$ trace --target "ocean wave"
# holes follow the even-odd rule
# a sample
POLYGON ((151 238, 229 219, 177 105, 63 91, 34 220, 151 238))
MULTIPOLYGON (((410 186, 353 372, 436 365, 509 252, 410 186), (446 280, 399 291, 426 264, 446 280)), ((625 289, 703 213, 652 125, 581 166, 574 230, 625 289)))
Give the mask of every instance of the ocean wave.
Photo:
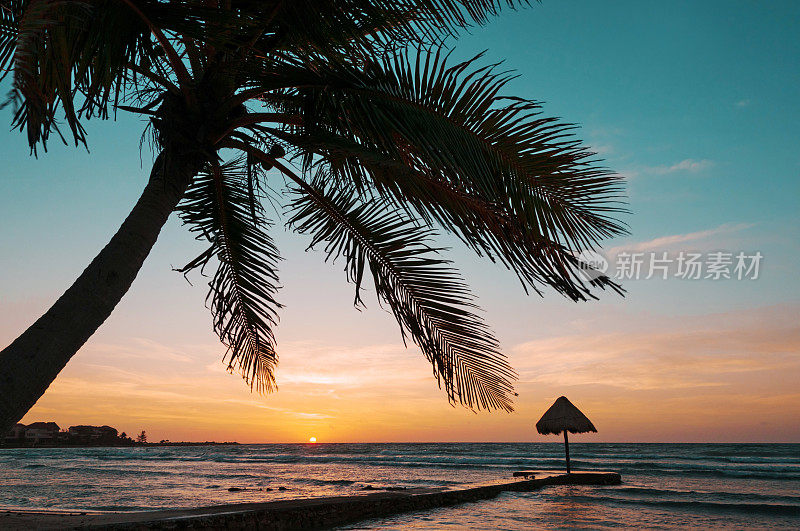
MULTIPOLYGON (((216 463, 224 463, 249 465, 258 464, 346 464, 376 466, 403 467, 430 467, 453 468, 482 468, 486 467, 499 468, 518 467, 530 465, 530 459, 500 460, 484 457, 480 459, 466 460, 455 459, 451 456, 357 456, 293 456, 279 455, 277 456, 264 456, 240 458, 217 457, 211 460, 216 463)), ((553 465, 559 460, 553 460, 553 465)), ((563 463, 563 459, 559 462, 563 463)))
POLYGON ((351 480, 345 480, 337 479, 331 480, 312 478, 305 478, 300 482, 307 484, 321 486, 347 486, 354 485, 358 482, 351 480))
MULTIPOLYGON (((207 457, 203 462, 206 466, 223 465, 239 465, 249 467, 261 465, 345 465, 396 468, 488 469, 507 470, 518 468, 541 469, 561 469, 564 463, 563 457, 510 457, 478 456, 426 455, 422 454, 388 455, 383 453, 379 455, 289 455, 285 454, 237 456, 215 455, 207 457)), ((663 459, 659 460, 604 460, 600 458, 585 459, 575 458, 571 460, 574 467, 586 470, 615 471, 651 475, 681 475, 716 477, 732 477, 789 480, 800 480, 800 466, 791 465, 742 462, 723 465, 707 464, 697 461, 663 459)), ((86 459, 60 461, 53 459, 46 462, 20 463, 20 468, 45 468, 62 471, 78 470, 98 474, 113 474, 121 470, 131 474, 150 474, 173 475, 186 473, 185 466, 179 464, 188 461, 183 457, 154 455, 132 460, 130 455, 116 466, 98 466, 98 461, 86 459), (168 462, 177 464, 172 470, 166 470, 157 462, 168 462)))
POLYGON ((800 496, 769 494, 764 494, 745 492, 709 491, 686 490, 664 489, 641 487, 628 487, 624 486, 615 488, 612 490, 631 496, 651 496, 681 498, 700 498, 704 497, 715 498, 734 501, 742 500, 748 502, 759 500, 764 503, 782 503, 790 505, 794 504, 800 508, 800 496))
POLYGON ((627 471, 650 475, 676 475, 710 477, 724 477, 756 479, 767 479, 795 481, 800 479, 800 469, 784 467, 728 467, 714 468, 702 467, 670 462, 641 461, 637 463, 625 464, 619 464, 609 463, 607 470, 616 469, 622 472, 627 471))
POLYGON ((800 505, 769 503, 734 503, 699 500, 677 500, 655 499, 629 498, 613 496, 586 496, 570 494, 569 498, 571 502, 580 501, 594 503, 598 502, 663 508, 668 509, 677 509, 690 510, 694 512, 710 512, 756 514, 779 516, 791 516, 800 517, 800 505))
MULTIPOLYGON (((512 455, 477 454, 473 455, 457 454, 406 453, 400 454, 382 451, 376 454, 322 454, 314 455, 290 453, 284 454, 258 454, 233 456, 222 454, 207 457, 210 461, 224 463, 312 463, 316 462, 357 463, 385 463, 399 461, 406 464, 421 463, 451 463, 456 462, 460 465, 524 466, 545 467, 563 464, 563 453, 558 453, 551 455, 532 455, 528 454, 512 455)), ((730 457, 711 460, 701 457, 686 456, 674 457, 640 455, 630 456, 582 455, 573 453, 573 462, 582 466, 604 465, 622 467, 639 467, 644 463, 661 467, 675 467, 691 469, 709 469, 721 466, 720 463, 748 466, 750 470, 765 471, 800 472, 800 460, 785 457, 781 459, 763 459, 730 457)))

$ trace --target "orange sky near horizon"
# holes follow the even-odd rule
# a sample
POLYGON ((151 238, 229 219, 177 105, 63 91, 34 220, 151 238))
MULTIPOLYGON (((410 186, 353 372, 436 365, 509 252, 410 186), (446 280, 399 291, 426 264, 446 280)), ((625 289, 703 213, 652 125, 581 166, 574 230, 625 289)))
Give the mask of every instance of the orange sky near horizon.
POLYGON ((797 314, 797 307, 771 307, 758 310, 660 322, 657 330, 637 322, 638 332, 609 329, 603 333, 576 330, 574 334, 538 339, 514 345, 509 351, 512 363, 520 374, 515 413, 473 413, 463 408, 448 406, 421 354, 398 343, 356 347, 325 345, 313 340, 282 343, 282 360, 278 372, 279 392, 261 397, 250 392, 239 378, 225 373, 217 344, 166 345, 133 336, 120 345, 92 340, 70 364, 23 421, 56 420, 63 428, 73 424, 110 424, 130 434, 146 429, 151 440, 234 440, 245 443, 272 442, 305 442, 313 435, 321 442, 556 441, 536 434, 532 425, 557 396, 565 394, 593 420, 600 433, 576 436, 577 441, 707 442, 800 441, 800 392, 798 388, 800 332, 792 316, 797 314), (159 371, 149 370, 157 362, 159 371))

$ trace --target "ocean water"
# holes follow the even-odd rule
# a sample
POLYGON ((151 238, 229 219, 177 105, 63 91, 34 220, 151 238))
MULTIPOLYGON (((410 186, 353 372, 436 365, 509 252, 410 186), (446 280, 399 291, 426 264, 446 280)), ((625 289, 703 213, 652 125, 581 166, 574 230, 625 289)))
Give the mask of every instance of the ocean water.
MULTIPOLYGON (((508 478, 517 469, 558 470, 563 467, 563 446, 557 443, 537 444, 317 444, 189 447, 22 449, 0 449, 0 508, 109 511, 128 511, 321 496, 364 494, 363 488, 450 486, 508 478), (230 486, 244 489, 230 492, 230 486)), ((573 470, 619 471, 624 481, 620 486, 556 486, 529 493, 506 493, 495 499, 359 523, 343 529, 494 529, 639 527, 656 528, 800 528, 800 444, 587 444, 570 444, 573 470)))

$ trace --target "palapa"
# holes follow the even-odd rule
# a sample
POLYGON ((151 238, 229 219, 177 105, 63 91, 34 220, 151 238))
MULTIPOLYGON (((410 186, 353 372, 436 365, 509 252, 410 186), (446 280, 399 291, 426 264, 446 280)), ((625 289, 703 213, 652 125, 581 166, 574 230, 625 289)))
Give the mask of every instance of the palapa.
POLYGON ((565 396, 561 396, 554 403, 544 414, 536 424, 537 431, 541 434, 558 434, 564 431, 564 437, 566 457, 566 463, 567 473, 570 473, 570 468, 568 432, 575 433, 597 432, 597 430, 590 420, 575 406, 565 397, 565 396))

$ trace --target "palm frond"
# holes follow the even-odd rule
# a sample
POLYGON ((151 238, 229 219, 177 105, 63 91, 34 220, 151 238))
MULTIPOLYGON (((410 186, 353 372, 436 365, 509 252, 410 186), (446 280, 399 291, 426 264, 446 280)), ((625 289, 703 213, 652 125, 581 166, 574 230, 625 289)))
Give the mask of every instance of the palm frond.
POLYGON ((59 132, 56 124, 57 114, 62 113, 76 143, 87 143, 81 121, 94 116, 108 118, 108 107, 124 98, 126 88, 136 85, 137 76, 143 75, 174 77, 176 73, 162 68, 164 47, 151 35, 154 30, 161 36, 163 28, 194 38, 205 37, 204 19, 211 10, 189 4, 143 0, 124 2, 116 0, 11 0, 4 3, 0 23, 0 69, 13 72, 12 99, 16 105, 13 126, 26 131, 32 150, 40 143, 45 146, 51 131, 59 132))
POLYGON ((80 114, 91 114, 93 110, 102 109, 112 95, 112 88, 115 81, 125 74, 124 65, 136 55, 149 32, 130 17, 130 11, 116 2, 105 2, 107 9, 98 9, 98 2, 76 0, 32 1, 10 2, 9 7, 14 25, 13 34, 9 40, 4 39, 0 67, 13 69, 14 80, 12 90, 16 108, 13 125, 21 130, 27 130, 29 143, 34 150, 39 141, 45 145, 50 133, 57 130, 56 113, 61 110, 76 142, 85 142, 85 135, 79 119, 80 114), (82 92, 84 102, 75 102, 76 96, 82 92))
POLYGON ((358 200, 351 190, 326 186, 321 172, 313 183, 293 189, 294 198, 290 206, 291 218, 289 222, 298 232, 310 234, 312 238, 311 247, 324 242, 325 253, 331 261, 341 257, 345 260, 348 279, 356 285, 356 303, 362 301, 360 291, 366 267, 370 270, 379 300, 387 304, 400 325, 404 337, 408 334, 432 364, 434 375, 452 403, 458 402, 473 409, 501 409, 512 412, 511 398, 515 374, 498 348, 498 343, 489 329, 474 312, 477 307, 466 286, 447 261, 438 257, 438 249, 429 246, 432 232, 403 216, 402 212, 379 200, 364 202, 358 200))
POLYGON ((181 219, 198 238, 209 242, 209 248, 178 271, 185 274, 194 269, 202 269, 214 258, 218 263, 217 269, 209 284, 209 296, 214 329, 227 349, 228 370, 237 369, 250 386, 262 391, 271 392, 275 387, 274 370, 278 360, 272 328, 277 324, 277 311, 281 306, 275 299, 278 288, 277 264, 280 255, 266 230, 269 226, 259 202, 253 201, 253 173, 241 158, 224 164, 214 164, 198 175, 188 191, 178 210, 181 219))
MULTIPOLYGON (((290 96, 284 95, 273 106, 303 115, 303 126, 271 131, 278 137, 322 157, 339 175, 360 187, 373 185, 383 196, 403 205, 410 205, 428 220, 435 220, 480 253, 498 259, 515 272, 526 286, 549 285, 576 301, 592 297, 583 280, 575 252, 594 248, 600 240, 626 232, 624 226, 614 218, 624 210, 620 177, 597 165, 592 153, 571 136, 572 126, 542 116, 538 102, 501 96, 500 91, 510 77, 491 66, 471 69, 476 59, 450 66, 441 54, 420 52, 413 61, 406 55, 391 55, 360 70, 349 64, 328 61, 304 71, 296 65, 287 65, 287 71, 298 77, 302 85, 290 96)), ((619 287, 601 274, 589 284, 599 287, 619 287)), ((305 156, 308 164, 318 159, 305 156)))
POLYGON ((252 44, 262 52, 285 51, 310 53, 357 52, 359 46, 374 52, 376 44, 388 44, 401 48, 411 43, 429 42, 454 33, 474 23, 484 24, 490 16, 498 13, 503 6, 512 8, 529 3, 525 0, 520 1, 510 0, 294 0, 266 2, 262 1, 240 2, 255 25, 262 23, 261 36, 252 44))
MULTIPOLYGON (((312 102, 306 120, 322 117, 319 127, 330 127, 346 137, 371 143, 412 164, 424 166, 467 189, 481 194, 491 201, 505 205, 539 234, 572 247, 591 247, 597 240, 621 233, 625 229, 611 216, 620 212, 620 178, 595 164, 592 153, 571 136, 572 125, 542 116, 540 104, 535 101, 504 97, 500 92, 512 76, 491 66, 470 69, 478 58, 448 67, 446 55, 421 51, 413 59, 403 54, 388 56, 347 80, 339 76, 342 85, 331 84, 309 95, 312 102), (332 111, 336 113, 336 122, 329 122, 332 111)), ((339 66, 328 62, 332 69, 327 75, 336 76, 339 66)))

